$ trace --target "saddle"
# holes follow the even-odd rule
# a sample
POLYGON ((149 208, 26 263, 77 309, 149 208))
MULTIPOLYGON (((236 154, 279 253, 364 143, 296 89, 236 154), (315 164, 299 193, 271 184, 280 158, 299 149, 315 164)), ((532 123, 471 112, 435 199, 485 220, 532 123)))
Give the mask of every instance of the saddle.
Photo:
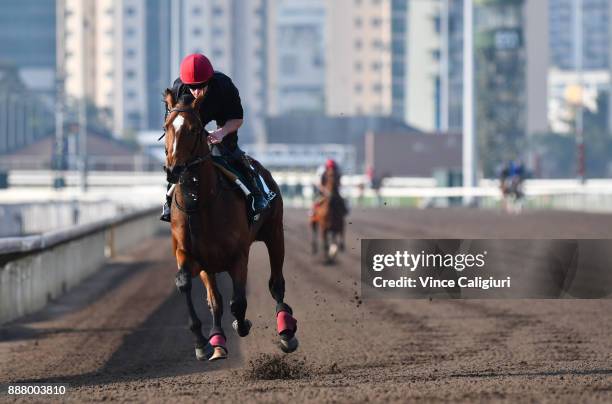
MULTIPOLYGON (((237 189, 247 198, 251 193, 247 184, 251 183, 250 182, 243 172, 232 165, 225 156, 212 156, 213 164, 215 167, 229 183, 232 188, 237 189)), ((276 193, 271 191, 257 168, 257 166, 252 164, 252 160, 247 156, 245 155, 251 164, 250 164, 255 174, 256 185, 268 201, 269 202, 276 197, 276 193)), ((253 214, 252 210, 247 207, 247 215, 250 225, 259 218, 253 214)))

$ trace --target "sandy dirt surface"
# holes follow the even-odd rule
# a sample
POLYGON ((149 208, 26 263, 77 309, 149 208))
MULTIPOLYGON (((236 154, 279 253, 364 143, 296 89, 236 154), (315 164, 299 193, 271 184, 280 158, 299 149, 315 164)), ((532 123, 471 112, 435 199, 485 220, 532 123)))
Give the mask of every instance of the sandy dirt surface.
MULTIPOLYGON (((291 304, 298 320, 300 347, 295 354, 281 355, 275 332, 274 303, 267 289, 269 269, 264 245, 253 245, 250 258, 247 316, 254 324, 250 335, 242 340, 232 331, 228 303, 230 296, 227 277, 221 282, 226 303, 225 330, 228 336, 229 360, 211 363, 195 360, 184 300, 173 287, 174 262, 170 254, 170 235, 161 235, 118 257, 93 277, 39 313, 0 328, 0 401, 15 400, 5 394, 7 383, 68 383, 68 392, 61 401, 220 402, 531 402, 612 402, 612 300, 465 300, 361 300, 360 276, 360 238, 444 237, 449 238, 503 237, 612 238, 612 216, 551 212, 527 212, 519 217, 473 210, 379 210, 355 210, 348 219, 347 250, 335 266, 326 266, 310 255, 306 211, 290 210, 285 213, 287 302, 291 304)), ((199 285, 194 291, 206 333, 210 319, 199 285)), ((47 401, 48 397, 20 397, 24 401, 47 401)))

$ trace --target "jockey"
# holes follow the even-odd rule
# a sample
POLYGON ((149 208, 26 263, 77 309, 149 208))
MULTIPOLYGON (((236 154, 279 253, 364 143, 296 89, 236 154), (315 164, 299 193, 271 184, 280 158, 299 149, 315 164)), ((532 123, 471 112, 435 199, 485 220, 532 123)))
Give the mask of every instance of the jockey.
POLYGON ((328 159, 325 164, 325 168, 320 177, 319 186, 318 184, 319 191, 321 195, 325 196, 326 191, 325 187, 327 180, 327 176, 328 172, 332 172, 335 176, 337 180, 336 184, 340 185, 341 172, 336 162, 332 159, 328 159))
POLYGON ((506 193, 517 187, 521 185, 524 180, 526 175, 524 166, 522 161, 509 160, 503 167, 500 172, 500 187, 502 188, 502 192, 506 193))
MULTIPOLYGON (((247 184, 252 198, 250 205, 255 215, 265 210, 269 205, 269 199, 260 188, 257 179, 258 175, 252 167, 248 158, 238 146, 238 129, 243 125, 243 110, 238 90, 228 76, 218 71, 214 71, 211 63, 206 56, 197 53, 189 55, 182 60, 180 67, 180 76, 175 80, 171 90, 175 100, 180 100, 184 103, 191 103, 197 98, 202 98, 199 117, 204 127, 211 121, 216 121, 217 129, 209 133, 207 139, 228 162, 234 163, 247 180, 247 184)), ((164 221, 170 221, 170 213, 171 195, 166 199, 160 219, 164 221)))
POLYGON ((321 166, 317 169, 316 176, 319 179, 314 188, 315 188, 314 197, 315 197, 314 202, 309 214, 311 216, 313 215, 316 208, 317 208, 327 195, 327 191, 325 187, 327 180, 327 173, 332 170, 333 170, 337 178, 337 184, 340 184, 340 180, 341 174, 337 164, 334 160, 328 159, 325 164, 321 166))

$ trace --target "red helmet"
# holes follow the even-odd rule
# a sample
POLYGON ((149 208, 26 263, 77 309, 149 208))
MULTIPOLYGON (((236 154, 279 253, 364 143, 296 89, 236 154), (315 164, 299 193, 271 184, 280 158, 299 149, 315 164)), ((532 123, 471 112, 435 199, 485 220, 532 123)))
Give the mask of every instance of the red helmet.
POLYGON ((332 168, 336 168, 336 162, 332 159, 328 159, 326 162, 325 167, 329 169, 332 168))
POLYGON ((214 72, 212 64, 205 55, 195 53, 197 54, 190 54, 183 59, 180 66, 180 79, 185 84, 198 84, 206 82, 212 77, 214 72))

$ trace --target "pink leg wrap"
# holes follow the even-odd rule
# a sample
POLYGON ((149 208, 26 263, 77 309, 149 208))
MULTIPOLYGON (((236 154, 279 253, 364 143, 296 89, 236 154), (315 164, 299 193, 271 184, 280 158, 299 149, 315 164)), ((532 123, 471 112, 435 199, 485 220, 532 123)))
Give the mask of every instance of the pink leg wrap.
POLYGON ((209 341, 210 345, 214 347, 217 346, 225 347, 226 340, 225 339, 222 335, 218 334, 217 334, 213 336, 209 339, 209 341))
POLYGON ((294 332, 297 330, 297 321, 289 312, 285 311, 279 311, 277 314, 277 328, 279 335, 285 331, 289 331, 294 332))

